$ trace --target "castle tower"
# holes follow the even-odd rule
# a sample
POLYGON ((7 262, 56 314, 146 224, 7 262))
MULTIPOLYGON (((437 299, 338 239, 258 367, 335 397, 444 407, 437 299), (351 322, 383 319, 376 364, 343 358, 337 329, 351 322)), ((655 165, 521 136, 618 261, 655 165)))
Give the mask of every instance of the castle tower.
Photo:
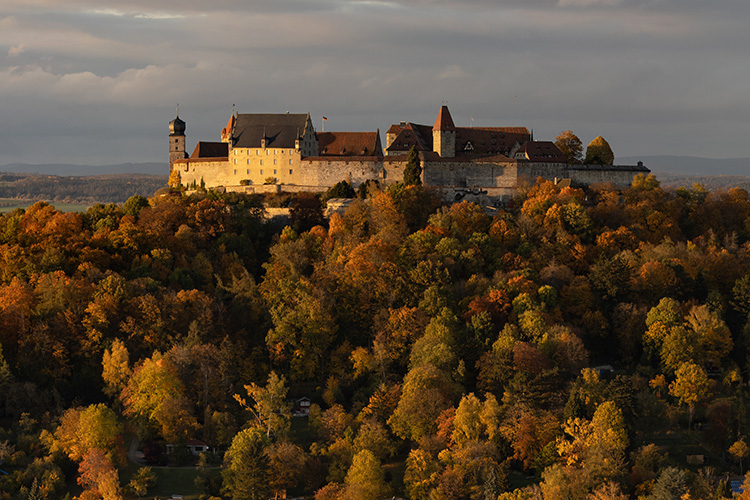
POLYGON ((433 128, 433 151, 437 153, 442 157, 449 158, 455 157, 455 149, 456 133, 455 126, 449 111, 447 105, 442 105, 433 128))
POLYGON ((169 141, 169 160, 170 172, 171 174, 173 165, 176 160, 187 158, 186 149, 186 139, 185 135, 186 123, 177 116, 176 118, 169 123, 170 132, 169 141))

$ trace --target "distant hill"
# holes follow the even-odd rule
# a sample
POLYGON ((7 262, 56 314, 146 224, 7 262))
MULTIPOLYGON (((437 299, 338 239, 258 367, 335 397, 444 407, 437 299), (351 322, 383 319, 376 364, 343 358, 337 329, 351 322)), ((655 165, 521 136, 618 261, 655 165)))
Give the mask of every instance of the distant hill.
POLYGON ((94 203, 121 203, 136 194, 148 197, 152 196, 158 189, 167 186, 167 175, 155 175, 126 173, 89 176, 68 176, 32 173, 15 173, 0 173, 0 198, 13 198, 17 199, 55 201, 86 204, 90 205, 94 203))
POLYGON ((735 187, 740 187, 750 191, 750 158, 738 158, 720 159, 684 156, 656 155, 658 156, 622 157, 617 157, 615 163, 620 164, 635 164, 641 160, 660 181, 663 188, 691 187, 694 183, 699 183, 709 190, 721 189, 726 190, 735 187))
POLYGON ((7 172, 64 176, 85 176, 119 174, 129 174, 168 175, 169 169, 168 163, 126 163, 96 166, 88 165, 64 164, 34 164, 16 163, 0 165, 0 172, 7 172))
POLYGON ((616 157, 615 164, 635 165, 639 160, 655 174, 695 175, 704 176, 726 175, 743 176, 750 176, 750 158, 737 158, 719 159, 684 156, 665 156, 616 157))

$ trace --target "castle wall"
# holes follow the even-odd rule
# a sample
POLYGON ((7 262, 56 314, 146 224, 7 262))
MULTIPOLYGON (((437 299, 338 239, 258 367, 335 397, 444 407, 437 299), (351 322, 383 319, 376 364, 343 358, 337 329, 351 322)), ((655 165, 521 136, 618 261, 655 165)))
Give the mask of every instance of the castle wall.
POLYGON ((539 176, 548 180, 562 179, 570 177, 567 164, 561 163, 545 163, 523 162, 519 162, 518 167, 518 177, 528 183, 534 183, 539 176))
POLYGON ((181 182, 184 186, 191 186, 194 180, 197 185, 201 185, 202 180, 207 187, 225 186, 234 184, 235 180, 227 158, 213 158, 209 159, 187 159, 176 161, 172 168, 179 170, 181 182))
POLYGON ((355 188, 368 180, 375 179, 382 179, 383 161, 379 159, 362 157, 352 158, 331 158, 316 157, 303 159, 301 163, 301 175, 299 185, 330 187, 344 180, 348 180, 355 188))
POLYGON ((443 161, 435 162, 425 161, 423 165, 423 181, 425 185, 433 186, 470 188, 475 186, 485 188, 512 188, 516 186, 517 174, 516 162, 451 162, 443 161))
POLYGON ((612 184, 617 187, 624 188, 631 186, 635 175, 639 173, 647 174, 651 171, 641 164, 635 166, 613 165, 602 166, 600 165, 576 165, 568 167, 569 176, 574 182, 587 185, 604 182, 612 184))
POLYGON ((399 182, 403 182, 403 171, 406 164, 406 155, 400 155, 398 156, 387 157, 382 160, 382 167, 381 178, 384 184, 387 185, 393 184, 399 182))

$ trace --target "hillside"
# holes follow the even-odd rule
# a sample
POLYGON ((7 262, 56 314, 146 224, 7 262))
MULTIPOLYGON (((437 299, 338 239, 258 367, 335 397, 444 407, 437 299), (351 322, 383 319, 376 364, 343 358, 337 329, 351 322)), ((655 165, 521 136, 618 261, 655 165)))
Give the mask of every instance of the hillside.
POLYGON ((731 499, 726 479, 744 474, 750 393, 747 388, 750 320, 750 197, 747 192, 704 196, 703 190, 670 191, 643 177, 622 191, 605 185, 580 190, 540 180, 491 217, 479 206, 466 202, 443 206, 430 188, 397 184, 325 220, 317 197, 305 192, 290 199, 290 226, 278 230, 265 220, 261 197, 236 193, 177 193, 65 214, 44 203, 0 216, 0 456, 0 499, 64 498, 105 486, 131 500, 126 485, 142 483, 145 499, 178 491, 187 498, 250 498, 242 492, 333 500, 373 498, 529 500, 533 499, 731 499), (134 433, 140 437, 138 465, 157 465, 155 474, 125 461, 134 433), (197 458, 179 442, 203 441, 211 450, 197 458), (674 497, 660 494, 674 485, 674 497))
POLYGON ((20 173, 0 173, 0 198, 14 198, 71 202, 76 203, 121 203, 134 195, 150 196, 167 183, 167 177, 159 175, 133 174, 117 174, 90 176, 62 176, 20 173))
POLYGON ((104 165, 53 164, 36 164, 16 163, 0 165, 0 172, 9 172, 33 174, 41 174, 63 176, 87 176, 98 175, 131 174, 167 175, 169 170, 168 163, 151 162, 153 163, 127 163, 104 165))

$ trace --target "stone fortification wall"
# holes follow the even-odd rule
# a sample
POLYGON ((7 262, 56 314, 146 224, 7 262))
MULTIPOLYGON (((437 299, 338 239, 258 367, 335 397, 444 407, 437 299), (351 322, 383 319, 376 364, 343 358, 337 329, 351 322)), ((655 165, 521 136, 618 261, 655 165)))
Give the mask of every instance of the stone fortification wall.
POLYGON ((649 169, 640 164, 635 166, 613 165, 602 166, 600 165, 572 165, 568 167, 568 177, 576 183, 589 185, 603 182, 610 183, 617 187, 624 188, 631 186, 633 181, 634 176, 640 173, 646 174, 651 173, 649 169))
POLYGON ((403 181, 403 171, 406 164, 406 155, 396 155, 394 156, 389 156, 383 159, 382 164, 381 180, 387 185, 388 185, 403 181))
POLYGON ((193 160, 189 159, 176 161, 172 167, 180 172, 181 183, 185 186, 189 186, 194 182, 200 186, 202 179, 206 187, 224 186, 237 184, 236 178, 230 165, 227 158, 213 158, 204 160, 197 159, 193 160))
POLYGON ((444 187, 472 187, 477 186, 485 188, 515 188, 517 179, 517 165, 515 161, 505 162, 461 162, 439 161, 435 162, 425 161, 423 165, 423 181, 425 185, 444 187))
POLYGON ((341 181, 348 180, 356 188, 361 184, 371 179, 382 180, 383 161, 376 157, 360 157, 338 158, 313 157, 303 159, 300 166, 300 173, 299 186, 321 186, 330 187, 341 181))
POLYGON ((561 163, 545 163, 519 162, 518 171, 518 177, 526 182, 533 183, 539 177, 549 180, 568 178, 569 176, 567 164, 561 163))

